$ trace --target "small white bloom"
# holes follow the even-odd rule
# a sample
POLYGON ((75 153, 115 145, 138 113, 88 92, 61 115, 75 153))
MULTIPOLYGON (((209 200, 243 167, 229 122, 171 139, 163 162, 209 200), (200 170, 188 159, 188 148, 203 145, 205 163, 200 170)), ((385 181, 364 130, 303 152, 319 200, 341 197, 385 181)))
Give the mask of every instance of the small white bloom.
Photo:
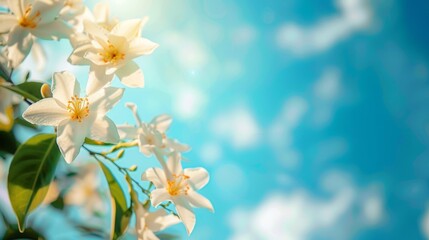
POLYGON ((198 168, 182 169, 180 154, 174 153, 169 156, 166 164, 163 169, 157 168, 149 168, 142 176, 142 180, 150 181, 155 185, 156 189, 151 192, 151 202, 154 207, 156 207, 164 201, 170 201, 174 203, 178 214, 185 226, 188 234, 192 233, 196 220, 192 207, 203 208, 207 208, 213 212, 214 210, 210 201, 198 193, 197 191, 205 186, 209 180, 208 172, 203 168, 198 168))
POLYGON ((8 0, 8 6, 11 10, 11 14, 0 14, 0 33, 9 33, 7 40, 7 47, 8 57, 11 67, 16 68, 25 58, 28 54, 33 44, 34 38, 39 38, 51 40, 56 40, 60 38, 67 38, 71 33, 71 29, 61 20, 57 19, 59 12, 63 6, 63 1, 57 0, 8 0))
POLYGON ((137 106, 133 103, 127 103, 126 106, 131 109, 136 120, 137 126, 125 125, 118 126, 118 129, 121 139, 137 140, 139 147, 140 151, 148 157, 152 155, 154 151, 167 155, 173 152, 185 152, 190 150, 189 146, 181 143, 176 140, 167 137, 166 132, 169 128, 172 122, 172 118, 169 116, 164 114, 156 117, 149 123, 142 122, 137 112, 137 106))
POLYGON ((85 97, 80 97, 80 86, 73 74, 66 72, 60 73, 54 73, 53 78, 52 93, 54 97, 43 99, 33 104, 23 113, 23 117, 31 123, 39 125, 44 125, 57 127, 57 143, 67 163, 71 163, 77 156, 86 137, 99 141, 111 143, 118 143, 119 137, 116 126, 111 119, 105 115, 121 98, 124 90, 122 89, 110 87, 104 88, 85 97))
POLYGON ((151 54, 159 45, 141 37, 141 29, 145 21, 141 19, 133 19, 117 23, 110 32, 96 23, 86 20, 84 23, 84 28, 89 37, 86 39, 80 36, 78 41, 72 44, 75 49, 69 58, 69 62, 73 64, 86 65, 90 65, 90 73, 87 88, 87 93, 89 94, 110 83, 115 75, 120 79, 123 84, 129 87, 144 87, 144 78, 143 73, 139 67, 133 60, 139 56, 151 54))

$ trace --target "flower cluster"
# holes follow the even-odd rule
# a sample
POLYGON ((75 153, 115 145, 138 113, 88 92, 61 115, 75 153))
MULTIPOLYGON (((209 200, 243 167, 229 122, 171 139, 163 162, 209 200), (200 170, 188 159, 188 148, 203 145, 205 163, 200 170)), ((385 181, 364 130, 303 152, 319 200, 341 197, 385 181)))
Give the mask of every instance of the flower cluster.
MULTIPOLYGON (((119 166, 105 153, 96 153, 86 147, 85 142, 89 140, 103 144, 114 144, 112 153, 123 148, 136 146, 145 157, 155 156, 162 168, 148 168, 142 175, 142 179, 129 181, 131 199, 136 219, 136 230, 139 239, 159 239, 154 233, 182 221, 189 235, 193 230, 196 219, 192 209, 201 207, 214 211, 210 201, 196 192, 209 182, 208 172, 202 168, 182 169, 182 153, 189 151, 189 146, 167 136, 167 132, 172 122, 172 118, 164 114, 158 116, 149 122, 142 122, 137 112, 137 106, 132 103, 125 104, 132 112, 136 120, 136 125, 118 125, 106 115, 120 101, 127 89, 109 86, 116 78, 127 88, 143 88, 145 79, 143 72, 134 59, 154 52, 159 45, 141 36, 141 31, 148 18, 134 19, 121 21, 109 16, 109 5, 102 3, 97 4, 92 11, 83 4, 83 0, 11 0, 2 2, 0 7, 7 10, 0 15, 0 33, 2 41, 2 70, 17 69, 30 53, 33 45, 39 39, 51 40, 68 39, 73 49, 68 59, 70 64, 89 66, 89 71, 84 92, 72 72, 57 72, 53 74, 51 86, 44 84, 41 90, 43 99, 31 101, 22 97, 30 104, 21 116, 31 124, 55 127, 56 142, 63 157, 67 163, 72 163, 83 148, 95 157, 101 156, 115 164, 121 172, 130 178, 127 169, 136 170, 119 166), (151 212, 149 207, 139 200, 139 191, 134 190, 133 185, 141 181, 150 183, 148 188, 142 188, 140 199, 144 193, 155 208, 161 205, 166 208, 151 212), (166 201, 174 204, 177 213, 169 209, 166 201)), ((6 86, 15 84, 11 79, 1 79, 0 87, 0 126, 10 126, 13 119, 12 105, 16 96, 6 86)))

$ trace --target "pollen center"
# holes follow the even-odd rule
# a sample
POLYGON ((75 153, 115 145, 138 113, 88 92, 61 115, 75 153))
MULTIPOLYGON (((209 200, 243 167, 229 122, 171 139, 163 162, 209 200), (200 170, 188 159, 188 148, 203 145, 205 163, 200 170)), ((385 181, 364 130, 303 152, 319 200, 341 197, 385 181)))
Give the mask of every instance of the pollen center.
POLYGON ((167 181, 168 184, 167 189, 167 190, 171 196, 176 196, 181 194, 185 194, 185 196, 190 188, 188 182, 189 176, 182 174, 178 175, 173 175, 173 177, 172 179, 167 181))
POLYGON ((35 13, 31 14, 32 6, 30 3, 25 10, 23 15, 19 20, 19 25, 25 28, 36 28, 39 21, 41 20, 40 15, 41 15, 39 10, 35 13))
POLYGON ((100 54, 102 57, 104 62, 107 63, 117 64, 120 61, 125 59, 125 54, 120 52, 117 47, 109 43, 108 47, 103 49, 105 50, 101 53, 100 54))
POLYGON ((73 120, 76 120, 80 122, 86 117, 89 115, 89 105, 88 98, 80 98, 75 95, 76 96, 71 97, 71 100, 68 101, 67 110, 70 114, 70 118, 73 120))

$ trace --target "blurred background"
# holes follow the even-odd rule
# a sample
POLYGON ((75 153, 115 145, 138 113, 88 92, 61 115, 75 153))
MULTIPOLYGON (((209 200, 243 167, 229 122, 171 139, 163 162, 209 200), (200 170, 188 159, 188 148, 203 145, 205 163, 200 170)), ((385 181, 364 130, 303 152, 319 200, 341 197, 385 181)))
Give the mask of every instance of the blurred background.
MULTIPOLYGON (((214 214, 204 209, 196 209, 197 225, 189 239, 217 240, 310 239, 429 239, 429 33, 427 29, 429 6, 428 1, 382 0, 268 0, 264 1, 228 0, 186 0, 178 1, 156 0, 111 0, 111 15, 122 19, 150 17, 142 35, 161 45, 154 53, 137 61, 145 73, 146 85, 144 89, 127 89, 123 99, 109 115, 117 123, 134 123, 132 115, 123 105, 127 102, 134 102, 138 105, 141 118, 149 122, 157 114, 168 113, 175 119, 169 131, 172 137, 190 145, 193 150, 183 155, 189 160, 183 163, 184 167, 206 167, 211 175, 211 180, 201 193, 211 200, 215 208, 214 214)), ((64 62, 72 50, 67 41, 45 43, 49 71, 32 72, 33 78, 47 80, 53 71, 72 70, 84 84, 89 69, 70 65, 64 62)), ((134 176, 138 180, 145 167, 157 165, 156 160, 144 158, 136 149, 127 152, 121 165, 139 164, 134 176)), ((33 215, 34 224, 55 215, 45 210, 33 215)), ((181 224, 166 230, 187 239, 186 232, 181 224)), ((31 70, 35 61, 28 59, 23 66, 31 70)), ((87 160, 88 156, 82 153, 75 166, 87 160)), ((31 136, 23 130, 20 137, 24 140, 31 136)), ((91 10, 97 1, 85 1, 91 10)), ((116 79, 114 85, 121 86, 116 79)))

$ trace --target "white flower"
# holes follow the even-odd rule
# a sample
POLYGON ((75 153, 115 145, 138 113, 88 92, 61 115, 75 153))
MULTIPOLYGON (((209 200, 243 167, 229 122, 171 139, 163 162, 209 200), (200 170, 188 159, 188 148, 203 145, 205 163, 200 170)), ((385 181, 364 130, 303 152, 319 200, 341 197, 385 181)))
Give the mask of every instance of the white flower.
POLYGON ((57 18, 59 12, 63 6, 64 2, 59 0, 8 0, 8 6, 11 10, 11 14, 0 14, 0 33, 4 33, 9 32, 7 43, 8 58, 10 62, 11 67, 17 67, 25 58, 28 54, 32 46, 35 37, 45 39, 56 40, 60 38, 66 38, 70 35, 71 30, 65 23, 57 18))
POLYGON ((144 76, 139 66, 132 60, 137 57, 150 54, 158 47, 158 44, 154 43, 147 39, 140 37, 141 33, 141 29, 145 21, 141 19, 133 19, 117 23, 110 32, 96 23, 89 21, 84 21, 84 28, 90 39, 81 38, 73 44, 74 50, 72 54, 69 58, 69 62, 73 64, 86 65, 90 65, 90 73, 87 88, 87 93, 89 94, 104 86, 110 82, 115 75, 120 79, 122 83, 129 87, 144 87, 144 76))
POLYGON ((124 89, 110 87, 104 88, 85 97, 80 97, 80 86, 73 74, 66 72, 62 72, 53 74, 52 98, 45 98, 33 104, 23 113, 23 117, 31 123, 41 125, 54 126, 58 128, 57 133, 57 143, 67 163, 71 163, 78 154, 83 143, 86 137, 99 141, 111 143, 118 143, 119 137, 116 126, 105 114, 121 99, 124 89))
POLYGON ((95 213, 101 213, 106 211, 107 205, 102 196, 105 192, 100 192, 100 183, 99 166, 95 163, 90 163, 92 164, 87 164, 79 168, 79 173, 76 177, 75 182, 70 189, 64 196, 64 201, 66 205, 82 206, 85 213, 92 216, 95 213))
POLYGON ((137 140, 139 147, 140 151, 147 156, 151 156, 154 151, 157 151, 165 155, 169 154, 173 152, 185 152, 190 150, 189 146, 181 143, 176 140, 167 137, 166 132, 169 128, 172 122, 172 118, 169 116, 164 114, 156 117, 149 123, 145 123, 141 121, 138 115, 136 105, 133 103, 127 103, 126 106, 131 109, 136 120, 137 126, 125 125, 118 126, 119 136, 120 134, 121 139, 126 139, 137 140))
POLYGON ((155 185, 156 189, 152 191, 151 196, 152 205, 156 207, 164 201, 170 201, 174 203, 178 214, 183 222, 189 235, 191 233, 195 225, 196 220, 192 208, 197 207, 207 208, 213 212, 214 210, 210 201, 198 193, 196 192, 207 184, 209 180, 208 172, 203 168, 198 168, 182 169, 180 154, 176 153, 172 153, 169 157, 164 169, 156 168, 151 168, 145 171, 142 177, 143 180, 150 181, 155 185))
POLYGON ((136 228, 137 236, 139 240, 156 240, 160 239, 153 233, 161 231, 165 229, 170 226, 174 225, 180 222, 180 219, 173 215, 168 213, 164 210, 160 209, 154 212, 150 212, 138 201, 138 197, 134 191, 131 191, 131 196, 133 203, 134 208, 136 217, 136 228))

